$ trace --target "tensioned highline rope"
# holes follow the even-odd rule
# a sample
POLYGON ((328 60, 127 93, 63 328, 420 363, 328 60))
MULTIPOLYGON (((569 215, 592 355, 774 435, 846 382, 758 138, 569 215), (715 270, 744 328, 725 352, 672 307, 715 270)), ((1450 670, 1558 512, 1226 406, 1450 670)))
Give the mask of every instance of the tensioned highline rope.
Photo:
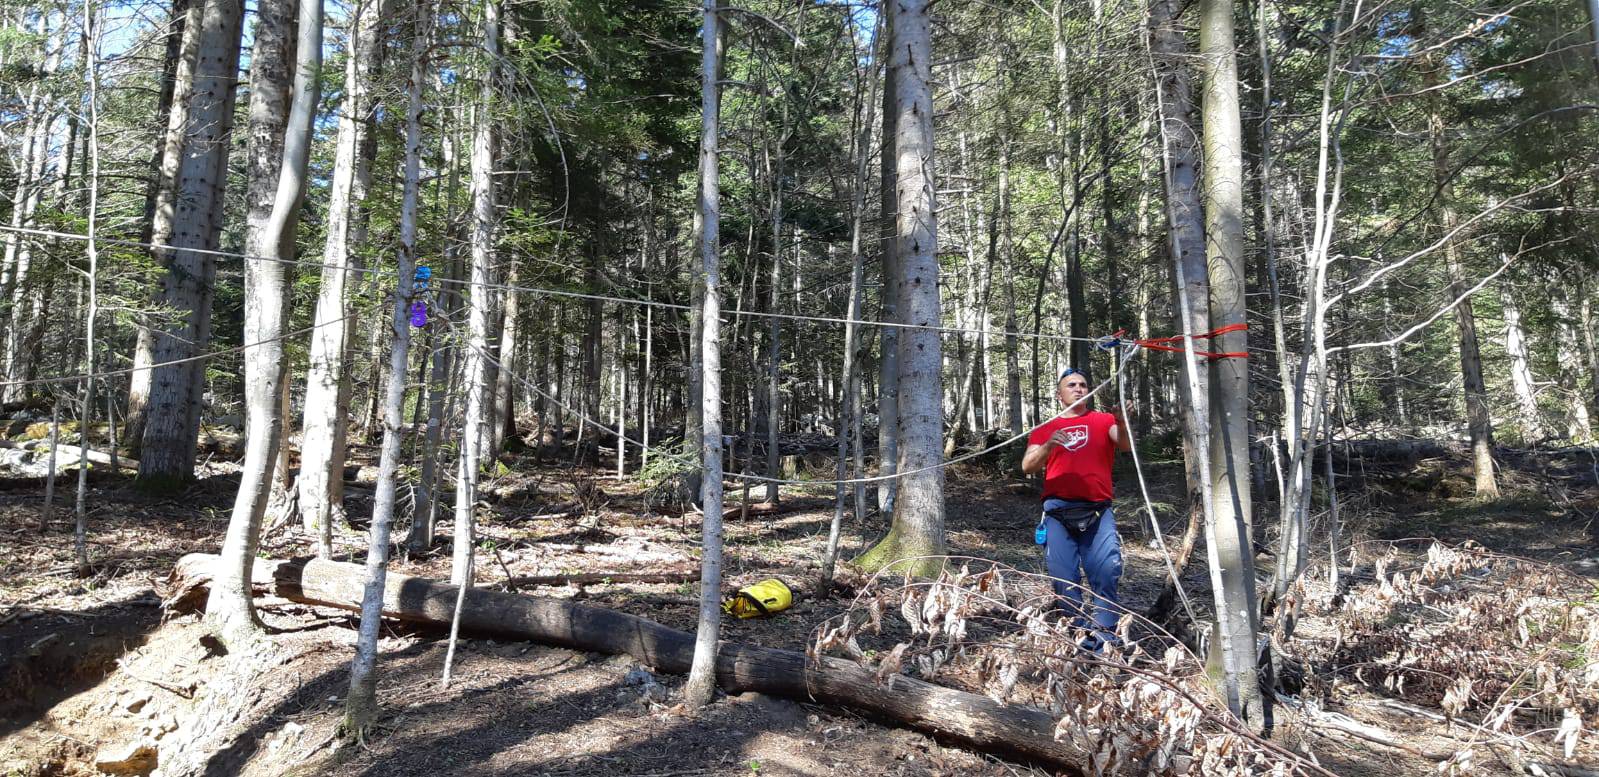
POLYGON ((360 315, 360 310, 344 316, 280 335, 228 348, 147 365, 86 374, 12 381, 0 381, 0 387, 37 385, 76 382, 90 378, 99 379, 214 358, 240 352, 281 340, 299 336, 320 328, 356 318, 360 315))
MULTIPOLYGON (((1182 584, 1154 511, 1135 442, 1131 423, 1123 427, 1128 437, 1128 442, 1146 514, 1173 586, 1192 625, 1197 629, 1199 624, 1187 594, 1182 584)), ((1118 398, 1125 407, 1125 382, 1119 369, 1116 376, 1118 387, 1118 398)))
MULTIPOLYGON (((982 456, 1005 447, 1028 436, 1038 424, 1026 431, 986 448, 924 467, 885 475, 843 479, 821 480, 793 480, 750 474, 723 472, 723 479, 787 485, 849 485, 882 482, 941 468, 982 456)), ((699 463, 675 453, 662 450, 621 434, 615 429, 567 405, 543 390, 525 377, 506 368, 504 364, 475 345, 462 342, 481 358, 494 365, 526 388, 533 391, 584 423, 613 435, 655 455, 695 468, 702 467, 699 463)), ((1115 374, 1101 382, 1090 392, 1041 424, 1062 416, 1067 412, 1090 399, 1112 381, 1119 378, 1140 350, 1136 345, 1130 344, 1115 374)))
MULTIPOLYGON (((1015 337, 1019 339, 1088 342, 1098 343, 1101 338, 1039 333, 1008 332, 997 330, 952 327, 827 316, 812 316, 760 311, 723 311, 730 319, 742 316, 806 322, 844 324, 994 337, 1015 337)), ((490 283, 478 284, 466 279, 435 278, 435 282, 465 287, 480 287, 491 290, 521 292, 535 295, 617 303, 692 312, 693 306, 682 304, 512 284, 490 283)), ((202 255, 321 268, 334 268, 361 274, 381 274, 377 269, 304 259, 288 259, 209 249, 183 248, 169 245, 95 236, 99 243, 167 251, 185 251, 202 255)), ((0 231, 43 237, 79 240, 87 240, 89 236, 83 234, 15 227, 0 225, 0 231)))

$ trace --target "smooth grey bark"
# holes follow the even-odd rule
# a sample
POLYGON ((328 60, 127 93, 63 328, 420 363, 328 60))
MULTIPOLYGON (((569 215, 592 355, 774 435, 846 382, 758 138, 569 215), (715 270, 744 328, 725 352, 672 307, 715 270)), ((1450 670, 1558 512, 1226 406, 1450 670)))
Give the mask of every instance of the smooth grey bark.
MULTIPOLYGON (((1212 497, 1207 536, 1229 707, 1255 729, 1270 728, 1270 709, 1257 680, 1255 648, 1258 623, 1255 594, 1248 439, 1248 361, 1242 357, 1211 360, 1213 430, 1209 445, 1212 497)), ((1246 322, 1242 140, 1232 0, 1201 0, 1199 26, 1203 81, 1203 166, 1210 289, 1210 326, 1220 328, 1246 322)), ((1248 347, 1245 332, 1230 332, 1210 339, 1215 351, 1242 352, 1248 347)))
POLYGON ((411 330, 409 318, 416 255, 421 143, 421 84, 426 75, 426 57, 433 9, 425 0, 414 8, 406 132, 402 204, 400 219, 400 250, 397 259, 397 280, 391 320, 391 349, 383 412, 384 428, 365 568, 356 653, 351 670, 351 685, 346 707, 346 729, 361 738, 371 725, 377 706, 375 695, 375 673, 377 638, 380 627, 404 430, 403 408, 406 391, 411 330))
POLYGON ((1505 348, 1510 360, 1510 373, 1512 390, 1515 397, 1520 421, 1520 433, 1524 444, 1533 444, 1542 439, 1546 434, 1537 403, 1535 381, 1531 368, 1531 360, 1519 302, 1510 282, 1500 281, 1498 288, 1505 326, 1505 348))
MULTIPOLYGON (((870 146, 878 97, 876 90, 880 84, 875 71, 882 65, 884 52, 880 45, 883 38, 882 20, 880 16, 873 32, 874 53, 863 80, 870 82, 869 93, 863 101, 857 96, 855 116, 865 112, 854 142, 855 174, 851 189, 851 275, 843 358, 842 396, 838 406, 835 425, 838 441, 834 514, 830 524, 819 577, 818 590, 827 591, 832 583, 840 546, 845 497, 848 446, 852 442, 858 452, 860 448, 859 430, 860 400, 857 351, 860 347, 857 322, 860 318, 864 275, 865 199, 869 181, 870 146)), ((856 521, 861 519, 864 508, 864 483, 854 483, 856 521)), ((858 466, 851 477, 860 477, 858 466)), ((859 79, 855 93, 859 95, 859 79)))
POLYGON ((282 391, 286 378, 285 347, 280 339, 289 310, 285 282, 294 253, 294 228, 305 184, 321 61, 322 0, 262 0, 257 7, 251 73, 247 254, 278 261, 245 261, 245 342, 261 343, 245 352, 246 448, 240 483, 224 541, 217 584, 212 587, 206 616, 230 643, 243 644, 259 634, 250 594, 250 577, 282 440, 282 391), (298 41, 290 41, 294 13, 298 12, 298 41), (290 57, 294 57, 293 100, 290 104, 290 57))
MULTIPOLYGON (((87 197, 86 217, 87 303, 84 328, 85 348, 85 376, 81 399, 80 444, 81 450, 75 506, 74 552, 77 571, 82 575, 90 571, 86 544, 88 476, 93 445, 91 431, 95 393, 94 376, 97 367, 96 330, 99 307, 97 286, 99 277, 99 253, 98 249, 100 156, 99 149, 99 54, 104 22, 92 0, 84 0, 83 70, 87 96, 86 160, 88 168, 86 177, 87 197)), ((115 447, 115 419, 109 411, 106 418, 112 472, 118 469, 115 447)))
POLYGON ((470 243, 471 260, 464 384, 467 392, 457 476, 451 582, 466 589, 473 584, 473 552, 477 490, 482 455, 483 431, 491 400, 487 360, 492 296, 494 251, 497 226, 497 189, 493 174, 495 131, 493 109, 497 95, 497 61, 499 54, 499 8, 495 2, 486 4, 482 35, 486 62, 481 77, 479 98, 474 109, 474 125, 470 161, 472 216, 470 243))
POLYGON ((370 159, 362 152, 376 106, 372 94, 372 74, 381 51, 383 0, 357 0, 351 12, 354 28, 348 37, 345 73, 344 101, 338 113, 334 168, 330 183, 322 270, 308 355, 302 429, 299 504, 303 529, 317 538, 318 555, 330 558, 332 525, 344 519, 342 477, 346 457, 351 387, 350 354, 355 327, 351 308, 353 287, 366 265, 361 251, 366 241, 366 220, 362 212, 370 181, 370 159))
MULTIPOLYGON (((39 76, 34 79, 24 106, 21 163, 16 170, 16 187, 12 202, 10 225, 14 228, 34 228, 36 212, 43 201, 52 132, 59 111, 45 83, 58 70, 63 51, 67 26, 64 22, 53 31, 47 29, 51 14, 40 13, 37 30, 43 41, 39 76)), ((0 401, 23 400, 30 387, 13 382, 29 380, 33 371, 33 344, 30 337, 31 324, 39 320, 42 302, 39 284, 33 283, 35 238, 8 231, 5 236, 4 260, 0 265, 0 304, 6 307, 7 330, 4 339, 4 378, 12 384, 0 388, 0 401)))
POLYGON ((941 326, 931 70, 932 58, 930 5, 920 0, 896 0, 888 21, 892 43, 886 65, 894 72, 896 223, 897 282, 892 289, 902 322, 918 328, 907 328, 898 335, 899 478, 891 528, 886 536, 856 561, 872 572, 891 564, 907 574, 936 575, 945 552, 942 382, 942 350, 937 327, 941 326))
POLYGON ((1583 365, 1582 349, 1585 344, 1586 317, 1581 314, 1592 302, 1584 297, 1581 305, 1582 310, 1573 310, 1571 298, 1574 292, 1580 295, 1583 284, 1566 284, 1558 273, 1553 275, 1550 293, 1551 312, 1556 324, 1556 356, 1559 373, 1559 385, 1564 388, 1567 409, 1565 434, 1573 445, 1593 442, 1592 419, 1582 387, 1583 365))
POLYGON ((704 0, 702 31, 702 117, 699 156, 699 208, 701 225, 698 248, 702 267, 701 332, 702 383, 701 388, 701 449, 704 477, 702 488, 702 550, 698 617, 693 658, 684 693, 684 702, 691 710, 710 702, 716 686, 715 672, 721 613, 723 482, 721 418, 719 208, 718 130, 720 105, 718 76, 721 62, 718 0, 704 0))
POLYGON ((160 300, 178 317, 155 335, 152 357, 154 364, 140 456, 139 480, 148 487, 165 488, 193 477, 206 361, 172 362, 197 356, 210 346, 211 308, 216 269, 214 256, 201 252, 219 249, 240 53, 243 12, 243 0, 205 0, 198 23, 185 29, 185 53, 192 50, 195 58, 180 62, 178 84, 190 84, 188 91, 175 97, 162 173, 171 175, 158 200, 154 242, 172 247, 157 254, 165 269, 160 300))

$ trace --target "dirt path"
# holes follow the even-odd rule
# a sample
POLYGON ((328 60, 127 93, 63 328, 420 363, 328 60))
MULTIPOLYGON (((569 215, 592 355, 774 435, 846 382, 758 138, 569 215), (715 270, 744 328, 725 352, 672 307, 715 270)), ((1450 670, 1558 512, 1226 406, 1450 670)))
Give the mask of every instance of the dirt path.
MULTIPOLYGON (((1042 774, 831 709, 758 696, 731 698, 694 717, 682 714, 671 697, 681 678, 654 675, 629 660, 518 643, 466 640, 451 688, 438 685, 444 647, 437 635, 391 631, 384 634, 380 698, 390 714, 367 747, 334 752, 354 628, 351 614, 279 602, 263 603, 278 651, 266 662, 220 654, 191 616, 161 625, 154 594, 173 561, 184 552, 217 547, 234 483, 222 476, 198 484, 179 500, 144 500, 116 481, 95 489, 91 521, 96 576, 81 580, 70 575, 70 535, 61 527, 38 534, 36 492, 0 490, 0 553, 6 585, 0 598, 0 774, 92 774, 95 759, 142 741, 153 747, 156 773, 167 775, 415 774, 690 775, 1042 774)), ((489 485, 502 495, 482 517, 478 584, 499 587, 507 578, 585 573, 694 571, 698 525, 690 518, 646 513, 644 496, 634 484, 531 467, 489 485), (587 514, 547 516, 584 499, 587 514)), ((1590 531, 1599 500, 1590 490, 1553 500, 1530 488, 1490 509, 1435 496, 1396 498, 1370 472, 1343 504, 1355 536, 1379 541, 1435 534, 1567 564, 1579 571, 1599 550, 1590 531)), ((951 552, 1037 570, 1039 553, 1031 538, 1037 500, 1026 485, 977 471, 956 471, 947 492, 951 552)), ((832 513, 830 489, 784 494, 788 504, 779 515, 729 523, 727 572, 730 586, 777 575, 809 590, 832 513)), ((681 628, 693 628, 694 586, 685 583, 603 584, 538 588, 533 594, 583 599, 681 628)), ((1403 750, 1287 729, 1287 742, 1300 736, 1332 770, 1344 774, 1421 773, 1437 763, 1403 750)), ((849 600, 803 597, 793 609, 773 619, 729 622, 727 640, 800 649, 820 622, 843 611, 849 600)), ((1139 610, 1152 601, 1165 576, 1159 553, 1133 526, 1142 501, 1118 502, 1127 558, 1124 601, 1139 610)), ((1360 712, 1369 722, 1408 732, 1421 750, 1452 745, 1396 715, 1375 709, 1360 712)), ((395 569, 413 575, 447 577, 448 540, 426 558, 396 558, 395 569)), ((1150 468, 1156 503, 1177 504, 1175 462, 1157 462, 1150 468)), ((262 552, 281 557, 306 552, 304 539, 288 531, 267 539, 262 552)), ((847 553, 883 529, 876 519, 845 526, 847 553)), ((1202 610, 1208 598, 1203 568, 1195 565, 1184 580, 1202 610)), ((338 550, 351 555, 365 545, 361 533, 342 533, 338 550)), ((1320 639, 1313 614, 1306 614, 1303 639, 1320 639)), ((1379 695, 1352 688, 1349 708, 1379 695)), ((1175 511, 1164 508, 1160 519, 1174 532, 1175 511)), ((365 509, 356 490, 351 513, 365 509)))

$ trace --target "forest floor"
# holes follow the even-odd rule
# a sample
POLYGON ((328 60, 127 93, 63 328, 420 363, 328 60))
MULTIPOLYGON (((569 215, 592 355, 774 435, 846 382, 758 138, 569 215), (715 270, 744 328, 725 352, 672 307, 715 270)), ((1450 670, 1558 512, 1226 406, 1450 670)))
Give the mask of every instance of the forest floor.
MULTIPOLYGON (((160 598, 173 565, 184 553, 217 551, 238 479, 225 473, 204 478, 176 498, 140 496, 125 479, 95 477, 89 498, 91 576, 73 573, 70 504, 41 532, 42 489, 36 479, 0 482, 0 775, 123 773, 175 775, 655 775, 1046 775, 1047 770, 980 754, 832 707, 751 694, 730 697, 692 715, 675 703, 683 678, 655 674, 628 658, 471 637, 463 639, 450 686, 439 684, 446 643, 439 632, 395 625, 381 637, 379 696, 386 712, 378 731, 360 746, 342 746, 338 736, 356 623, 355 614, 273 599, 259 600, 274 650, 253 662, 226 655, 193 614, 164 618, 160 598)), ((523 593, 579 599, 691 631, 695 621, 698 526, 695 516, 653 512, 638 482, 522 456, 486 485, 480 517, 478 585, 503 588, 515 577, 646 572, 684 573, 683 583, 514 586, 523 593)), ((1462 456, 1341 467, 1342 536, 1355 551, 1344 581, 1350 598, 1385 584, 1373 564, 1419 564, 1434 538, 1453 545, 1468 542, 1564 569, 1574 603, 1599 604, 1599 488, 1581 468, 1552 469, 1535 454, 1505 454, 1505 499, 1486 504, 1470 499, 1467 463, 1462 456)), ((1456 752, 1474 731, 1384 706, 1407 695, 1332 659, 1350 660, 1338 608, 1313 604, 1330 598, 1308 592, 1296 639, 1322 647, 1306 651, 1306 674, 1320 679, 1327 709, 1400 737, 1392 743, 1309 725, 1284 725, 1284 740, 1340 775, 1436 773, 1440 755, 1456 752)), ((832 513, 832 488, 786 488, 780 513, 728 522, 726 567, 728 590, 776 575, 800 589, 797 605, 772 618, 725 622, 724 640, 803 650, 819 623, 848 609, 850 598, 810 596, 832 513)), ((947 482, 950 553, 998 561, 1029 572, 1041 566, 1032 538, 1037 500, 1029 483, 977 467, 952 469, 947 482)), ((1147 606, 1161 589, 1165 567, 1139 516, 1143 504, 1128 467, 1117 504, 1127 557, 1122 598, 1134 610, 1147 606)), ((1145 462, 1146 475, 1170 544, 1179 536, 1180 464, 1170 459, 1145 462)), ((390 569, 412 575, 449 578, 449 521, 442 520, 438 548, 426 557, 397 556, 390 569)), ((311 545, 295 527, 267 535, 261 554, 277 559, 307 554, 311 545)), ((846 558, 885 527, 874 517, 845 524, 846 558)), ((1184 582, 1203 611, 1209 598, 1202 546, 1184 582)), ((1521 735, 1540 752, 1560 752, 1550 738, 1556 721, 1529 721, 1521 735)), ((1488 735, 1471 773, 1512 773, 1488 735)), ((335 545, 339 558, 360 558, 366 534, 344 526, 335 545)), ((1599 770, 1589 711, 1588 731, 1568 760, 1599 770)), ((368 514, 371 491, 356 485, 347 496, 351 516, 368 514)), ((821 465, 809 477, 831 477, 821 465)))

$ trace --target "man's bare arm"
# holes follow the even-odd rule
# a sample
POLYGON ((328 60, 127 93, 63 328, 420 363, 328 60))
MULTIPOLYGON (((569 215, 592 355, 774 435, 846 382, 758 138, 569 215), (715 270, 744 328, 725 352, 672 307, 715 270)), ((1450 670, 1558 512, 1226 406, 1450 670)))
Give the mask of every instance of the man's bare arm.
POLYGON ((1053 441, 1042 444, 1029 445, 1025 451, 1021 465, 1022 473, 1027 474, 1033 474, 1043 470, 1046 464, 1053 441))
POLYGON ((1131 435, 1126 433, 1127 421, 1123 409, 1118 406, 1110 410, 1115 420, 1115 424, 1108 430, 1110 438, 1118 452, 1126 452, 1132 449, 1131 435))

